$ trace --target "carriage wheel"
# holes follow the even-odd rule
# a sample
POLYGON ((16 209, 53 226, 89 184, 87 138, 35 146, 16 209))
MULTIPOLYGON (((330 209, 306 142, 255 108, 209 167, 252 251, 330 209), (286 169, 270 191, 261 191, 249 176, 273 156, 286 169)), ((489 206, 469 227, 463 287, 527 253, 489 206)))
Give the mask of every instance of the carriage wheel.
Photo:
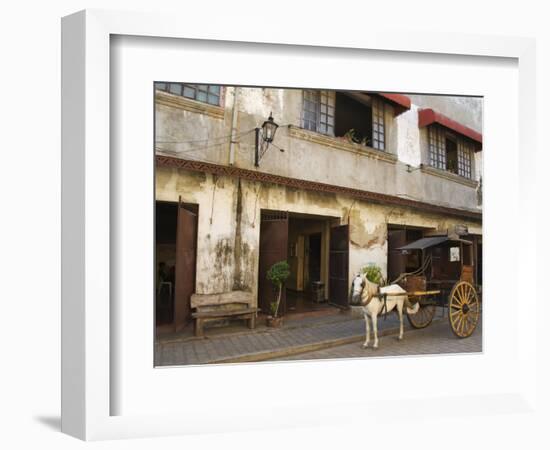
POLYGON ((432 321, 435 314, 435 305, 420 305, 419 309, 416 314, 407 314, 407 318, 410 325, 414 328, 419 329, 427 327, 432 321))
POLYGON ((468 337, 473 333, 479 320, 480 312, 480 302, 474 286, 468 282, 461 281, 455 284, 449 296, 449 319, 452 330, 456 336, 463 338, 468 337))

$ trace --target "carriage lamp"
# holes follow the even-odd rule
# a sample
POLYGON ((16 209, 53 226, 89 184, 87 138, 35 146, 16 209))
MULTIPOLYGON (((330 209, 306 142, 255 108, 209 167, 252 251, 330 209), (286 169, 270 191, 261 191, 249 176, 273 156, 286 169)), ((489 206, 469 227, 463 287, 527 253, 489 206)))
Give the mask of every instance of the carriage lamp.
MULTIPOLYGON (((255 152, 255 166, 258 167, 260 159, 261 159, 269 147, 269 145, 273 143, 275 136, 277 130, 279 126, 274 120, 271 112, 268 118, 262 125, 261 128, 255 128, 256 135, 255 152)), ((279 150, 283 151, 282 149, 279 150)))

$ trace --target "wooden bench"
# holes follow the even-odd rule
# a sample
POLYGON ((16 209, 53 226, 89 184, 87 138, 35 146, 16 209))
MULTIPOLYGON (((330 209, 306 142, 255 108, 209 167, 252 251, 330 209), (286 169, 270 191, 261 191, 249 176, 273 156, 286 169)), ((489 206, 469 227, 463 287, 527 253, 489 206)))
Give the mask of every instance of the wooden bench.
POLYGON ((253 306, 254 302, 252 293, 241 291, 234 291, 230 292, 215 294, 193 294, 191 297, 191 306, 195 311, 191 314, 195 321, 195 336, 200 337, 204 335, 204 323, 218 321, 225 318, 234 318, 247 320, 250 329, 254 329, 258 308, 253 306))

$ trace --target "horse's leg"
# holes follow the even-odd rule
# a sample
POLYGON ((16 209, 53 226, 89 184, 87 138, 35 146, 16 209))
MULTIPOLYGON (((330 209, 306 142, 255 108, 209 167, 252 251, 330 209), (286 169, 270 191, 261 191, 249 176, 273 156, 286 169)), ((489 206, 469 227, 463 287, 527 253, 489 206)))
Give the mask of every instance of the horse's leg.
POLYGON ((374 343, 373 348, 378 348, 378 342, 377 323, 377 314, 376 312, 371 315, 371 318, 373 327, 374 339, 374 343))
POLYGON ((363 348, 367 348, 369 344, 370 336, 370 331, 369 320, 367 312, 364 312, 364 316, 366 327, 366 336, 365 341, 363 345, 363 348))
POLYGON ((396 307, 399 319, 400 328, 399 331, 399 335, 398 339, 401 340, 403 339, 403 312, 404 302, 401 300, 397 302, 396 307))

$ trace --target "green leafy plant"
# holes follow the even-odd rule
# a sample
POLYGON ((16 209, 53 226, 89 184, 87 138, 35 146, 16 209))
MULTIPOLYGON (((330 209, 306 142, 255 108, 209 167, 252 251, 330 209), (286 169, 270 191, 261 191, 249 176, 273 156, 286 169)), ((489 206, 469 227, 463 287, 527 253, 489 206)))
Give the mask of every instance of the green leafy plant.
POLYGON ((361 144, 366 146, 370 146, 370 139, 361 133, 356 130, 352 128, 345 133, 343 137, 348 141, 348 142, 353 143, 361 144))
POLYGON ((270 303, 270 314, 274 317, 276 316, 278 305, 276 301, 270 303))
POLYGON ((384 284, 384 281, 380 267, 374 264, 367 264, 369 265, 363 267, 361 270, 362 273, 366 275, 366 277, 370 282, 382 285, 384 284))
POLYGON ((361 138, 359 134, 356 130, 352 128, 353 129, 348 130, 344 135, 344 139, 345 137, 349 142, 354 143, 361 143, 361 138))
POLYGON ((277 317, 278 312, 281 299, 283 286, 286 280, 290 274, 290 270, 289 266, 287 262, 283 260, 276 263, 271 266, 267 273, 266 277, 278 290, 277 301, 270 304, 273 317, 277 317))

